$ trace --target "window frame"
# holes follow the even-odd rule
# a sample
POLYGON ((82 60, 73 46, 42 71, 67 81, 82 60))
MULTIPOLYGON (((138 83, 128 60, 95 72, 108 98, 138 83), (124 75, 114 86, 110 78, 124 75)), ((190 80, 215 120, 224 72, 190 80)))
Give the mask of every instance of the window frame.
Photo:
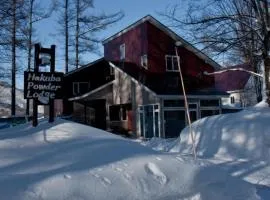
POLYGON ((165 55, 166 70, 168 72, 179 72, 179 69, 178 64, 176 65, 178 66, 174 66, 174 59, 176 59, 176 64, 177 62, 178 63, 178 58, 180 61, 180 57, 175 55, 165 55), (168 69, 168 58, 171 58, 171 63, 172 69, 168 69))
POLYGON ((122 44, 121 44, 119 48, 120 56, 120 60, 124 60, 125 58, 125 53, 126 55, 125 51, 126 47, 125 49, 125 43, 124 43, 122 44))
POLYGON ((147 54, 145 54, 141 56, 141 66, 146 69, 148 69, 148 58, 147 54), (146 65, 143 64, 146 63, 146 65), (144 63, 144 61, 145 61, 145 62, 144 63))

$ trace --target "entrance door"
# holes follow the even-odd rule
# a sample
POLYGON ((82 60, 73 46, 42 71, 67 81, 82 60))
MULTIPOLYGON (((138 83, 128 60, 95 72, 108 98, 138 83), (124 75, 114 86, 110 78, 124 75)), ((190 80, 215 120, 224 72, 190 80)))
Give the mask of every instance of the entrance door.
POLYGON ((140 128, 141 136, 145 137, 146 138, 159 137, 159 106, 157 105, 144 105, 146 106, 141 106, 139 107, 140 115, 140 128))

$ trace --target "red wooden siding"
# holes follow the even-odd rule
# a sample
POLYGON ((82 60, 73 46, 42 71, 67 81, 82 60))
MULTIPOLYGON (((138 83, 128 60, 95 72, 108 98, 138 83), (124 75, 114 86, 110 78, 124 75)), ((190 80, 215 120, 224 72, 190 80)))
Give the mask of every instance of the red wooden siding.
POLYGON ((148 56, 149 70, 152 72, 163 73, 167 70, 166 69, 165 55, 175 55, 174 46, 175 41, 165 33, 159 29, 155 26, 148 22, 147 21, 147 26, 148 46, 148 56))
MULTIPOLYGON (((134 64, 141 65, 141 56, 147 53, 148 61, 148 72, 153 73, 157 73, 162 74, 166 73, 166 64, 165 55, 175 55, 175 41, 167 34, 154 25, 147 21, 142 23, 130 30, 123 34, 104 44, 104 56, 106 60, 115 61, 120 61, 120 52, 119 48, 121 44, 125 43, 125 62, 129 62, 134 64)), ((213 72, 214 68, 196 55, 192 52, 183 47, 179 47, 178 50, 181 62, 181 67, 183 74, 185 78, 185 82, 188 82, 187 86, 191 90, 205 88, 214 87, 214 77, 202 75, 204 71, 213 72)), ((178 73, 176 72, 170 72, 173 73, 178 73)))
POLYGON ((121 44, 125 44, 125 62, 129 62, 138 64, 139 66, 141 61, 141 56, 147 53, 147 44, 146 29, 146 25, 147 24, 143 23, 141 24, 118 37, 104 44, 104 56, 106 60, 115 61, 119 61, 120 59, 120 53, 119 48, 121 44))

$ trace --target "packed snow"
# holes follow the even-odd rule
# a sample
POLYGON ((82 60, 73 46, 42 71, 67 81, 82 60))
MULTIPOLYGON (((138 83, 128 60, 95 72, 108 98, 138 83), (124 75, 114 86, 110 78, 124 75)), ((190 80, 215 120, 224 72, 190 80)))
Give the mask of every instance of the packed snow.
POLYGON ((21 125, 16 127, 0 130, 0 189, 1 199, 16 200, 39 200, 43 199, 50 200, 99 199, 136 199, 141 200, 145 199, 172 200, 176 199, 191 200, 238 200, 242 199, 249 200, 259 199, 256 188, 251 184, 236 177, 231 176, 217 165, 203 160, 194 161, 173 153, 158 152, 132 141, 95 128, 60 119, 53 123, 48 123, 43 119, 37 128, 32 128, 30 124, 21 125))

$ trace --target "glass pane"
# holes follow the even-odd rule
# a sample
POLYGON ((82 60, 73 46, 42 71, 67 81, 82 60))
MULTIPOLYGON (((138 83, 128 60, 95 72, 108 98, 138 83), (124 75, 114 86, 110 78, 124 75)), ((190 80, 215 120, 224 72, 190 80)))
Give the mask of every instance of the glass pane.
POLYGON ((166 62, 167 70, 169 71, 173 70, 172 63, 172 57, 171 56, 167 56, 166 58, 166 62))
POLYGON ((173 70, 178 70, 179 68, 178 69, 178 64, 177 57, 173 57, 173 70))
POLYGON ((110 106, 109 108, 110 120, 113 121, 120 121, 120 106, 110 106))
POLYGON ((164 100, 164 107, 184 107, 185 103, 184 105, 184 100, 164 100))
POLYGON ((219 110, 201 110, 201 118, 208 117, 206 116, 218 115, 219 114, 219 110))
POLYGON ((196 109, 197 109, 197 104, 191 103, 189 103, 189 108, 196 109))
POLYGON ((165 137, 168 138, 174 137, 178 137, 182 129, 186 126, 185 123, 185 111, 164 111, 165 127, 165 137))
POLYGON ((140 132, 142 137, 144 137, 144 126, 143 113, 140 113, 140 132))
POLYGON ((159 120, 159 113, 157 112, 155 112, 154 116, 155 114, 155 137, 159 137, 159 122, 158 124, 159 120))
POLYGON ((154 135, 154 126, 153 111, 153 107, 151 104, 150 106, 146 106, 143 108, 145 108, 144 112, 145 116, 145 137, 148 138, 152 138, 154 135))
POLYGON ((197 111, 190 111, 189 114, 190 112, 190 116, 191 122, 193 122, 197 120, 197 111))
POLYGON ((210 106, 219 106, 219 100, 217 99, 214 99, 210 100, 200 100, 200 105, 205 107, 210 106))

